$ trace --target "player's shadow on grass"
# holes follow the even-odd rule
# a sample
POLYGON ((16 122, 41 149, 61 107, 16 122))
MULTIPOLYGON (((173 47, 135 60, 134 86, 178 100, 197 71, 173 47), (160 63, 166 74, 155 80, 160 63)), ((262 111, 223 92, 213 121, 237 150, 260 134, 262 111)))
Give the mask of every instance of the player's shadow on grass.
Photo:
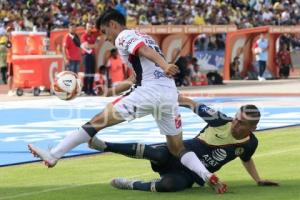
POLYGON ((245 200, 258 200, 262 199, 266 200, 281 199, 289 200, 296 199, 300 199, 300 194, 299 190, 300 186, 300 180, 281 180, 281 187, 262 187, 256 186, 252 181, 232 181, 227 183, 229 187, 229 192, 224 195, 217 195, 208 187, 195 187, 181 192, 169 193, 156 193, 136 191, 126 190, 119 190, 112 187, 107 183, 74 185, 50 185, 38 187, 19 187, 9 187, 11 188, 0 187, 0 200, 12 199, 33 200, 38 200, 42 199, 45 200, 52 199, 59 200, 63 199, 82 200, 84 199, 89 200, 97 199, 106 200, 124 200, 131 199, 144 200, 153 199, 157 200, 164 199, 170 199, 175 200, 179 199, 190 200, 198 200, 199 198, 207 200, 214 200, 217 198, 232 200, 238 199, 245 200))

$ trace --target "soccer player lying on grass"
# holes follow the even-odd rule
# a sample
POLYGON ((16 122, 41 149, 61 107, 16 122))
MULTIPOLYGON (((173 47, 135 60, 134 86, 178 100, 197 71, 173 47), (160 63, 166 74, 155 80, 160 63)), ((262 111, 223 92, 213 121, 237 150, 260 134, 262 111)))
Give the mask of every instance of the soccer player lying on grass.
MULTIPOLYGON (((251 158, 257 147, 258 141, 253 132, 255 130, 260 118, 260 112, 256 106, 252 105, 243 105, 236 114, 235 118, 233 119, 220 112, 214 110, 203 104, 200 104, 182 96, 179 96, 179 103, 184 106, 191 109, 208 123, 205 127, 195 138, 184 141, 185 147, 189 150, 194 151, 210 172, 213 173, 219 170, 222 166, 238 157, 240 157, 244 167, 256 183, 260 186, 279 186, 276 182, 261 179, 256 169, 254 162, 251 158)), ((148 182, 138 181, 134 181, 121 178, 114 179, 111 183, 113 187, 120 189, 126 189, 157 192, 171 192, 180 191, 192 187, 193 183, 203 186, 205 182, 195 174, 182 165, 178 159, 170 154, 165 143, 161 144, 148 145, 136 143, 131 143, 125 144, 105 142, 94 136, 93 139, 89 142, 90 148, 106 152, 112 152, 121 154, 135 158, 142 158, 150 160, 153 171, 158 172, 162 178, 148 182)), ((226 185, 222 183, 217 185, 213 185, 213 189, 218 193, 223 193, 222 190, 226 190, 226 185)))

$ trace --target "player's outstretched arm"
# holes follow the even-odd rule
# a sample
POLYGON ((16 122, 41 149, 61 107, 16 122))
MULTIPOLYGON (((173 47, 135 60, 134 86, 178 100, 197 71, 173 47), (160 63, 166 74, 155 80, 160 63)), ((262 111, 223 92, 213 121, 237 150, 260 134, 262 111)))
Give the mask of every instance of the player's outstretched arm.
POLYGON ((182 96, 184 95, 179 94, 178 99, 179 105, 185 107, 189 108, 193 110, 198 106, 198 103, 187 97, 182 96))
POLYGON ((102 95, 101 93, 100 96, 110 97, 111 96, 118 95, 123 92, 128 90, 132 87, 131 86, 135 84, 136 76, 134 72, 129 78, 121 82, 115 86, 111 88, 103 89, 102 95))
POLYGON ((170 77, 176 75, 178 72, 179 74, 179 69, 175 64, 171 64, 167 63, 163 57, 157 52, 153 49, 145 45, 142 45, 138 50, 138 54, 141 56, 143 56, 155 63, 161 68, 163 69, 166 75, 170 77))
POLYGON ((257 184, 259 186, 278 186, 280 185, 276 182, 268 180, 262 180, 259 175, 256 169, 256 167, 254 162, 251 158, 250 160, 246 162, 242 161, 243 164, 245 168, 249 174, 257 184))

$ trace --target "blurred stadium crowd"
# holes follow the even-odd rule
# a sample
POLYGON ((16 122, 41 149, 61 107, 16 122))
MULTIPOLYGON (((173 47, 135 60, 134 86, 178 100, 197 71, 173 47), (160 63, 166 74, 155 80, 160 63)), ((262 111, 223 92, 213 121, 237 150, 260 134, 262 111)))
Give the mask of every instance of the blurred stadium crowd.
MULTIPOLYGON (((30 31, 34 30, 47 32, 49 37, 51 30, 58 28, 68 28, 69 25, 76 26, 85 26, 89 21, 93 23, 100 14, 106 9, 113 8, 119 11, 126 17, 128 26, 133 27, 137 25, 165 25, 169 24, 176 25, 235 25, 240 29, 268 25, 295 25, 300 23, 300 0, 0 0, 0 36, 5 36, 10 30, 23 31, 30 31)), ((177 86, 192 86, 212 84, 222 84, 223 80, 221 76, 216 72, 202 73, 202 67, 207 65, 196 55, 181 58, 177 61, 177 65, 181 68, 181 73, 175 78, 177 86)), ((106 85, 109 87, 122 80, 126 79, 130 74, 125 67, 119 68, 119 72, 112 72, 114 67, 102 66, 97 66, 95 79, 96 85, 106 85)), ((226 34, 225 33, 212 35, 200 34, 194 45, 196 52, 211 51, 224 51, 226 34)), ((6 51, 4 47, 0 51, 0 65, 3 82, 6 83, 6 51)), ((246 78, 239 76, 239 67, 240 63, 238 58, 231 65, 232 79, 237 79, 246 78)), ((287 35, 288 36, 282 37, 288 45, 291 43, 293 49, 299 46, 300 42, 299 37, 287 35)), ((5 40, 0 41, 0 46, 6 44, 5 40)))
POLYGON ((230 24, 236 24, 238 28, 253 27, 265 25, 291 25, 298 24, 300 19, 300 0, 209 0, 117 0, 37 0, 0 0, 0 25, 2 33, 4 25, 11 24, 15 30, 32 30, 35 25, 39 31, 49 31, 55 28, 68 27, 68 24, 72 22, 78 25, 85 25, 87 21, 92 21, 104 10, 108 8, 115 8, 125 15, 129 26, 152 24, 154 25, 165 24, 193 24, 197 25, 210 24, 217 24, 221 25, 230 24))

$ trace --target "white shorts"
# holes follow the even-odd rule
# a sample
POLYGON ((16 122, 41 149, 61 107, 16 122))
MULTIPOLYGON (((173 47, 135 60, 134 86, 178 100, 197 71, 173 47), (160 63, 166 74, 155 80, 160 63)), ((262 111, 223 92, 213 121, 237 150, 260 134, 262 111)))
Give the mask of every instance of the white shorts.
POLYGON ((117 99, 113 102, 114 107, 124 120, 128 121, 145 116, 150 114, 154 117, 162 135, 176 135, 182 132, 181 119, 180 115, 178 111, 178 93, 176 88, 172 88, 164 86, 156 85, 155 86, 151 85, 152 86, 141 86, 134 89, 128 96, 124 96, 117 99))

